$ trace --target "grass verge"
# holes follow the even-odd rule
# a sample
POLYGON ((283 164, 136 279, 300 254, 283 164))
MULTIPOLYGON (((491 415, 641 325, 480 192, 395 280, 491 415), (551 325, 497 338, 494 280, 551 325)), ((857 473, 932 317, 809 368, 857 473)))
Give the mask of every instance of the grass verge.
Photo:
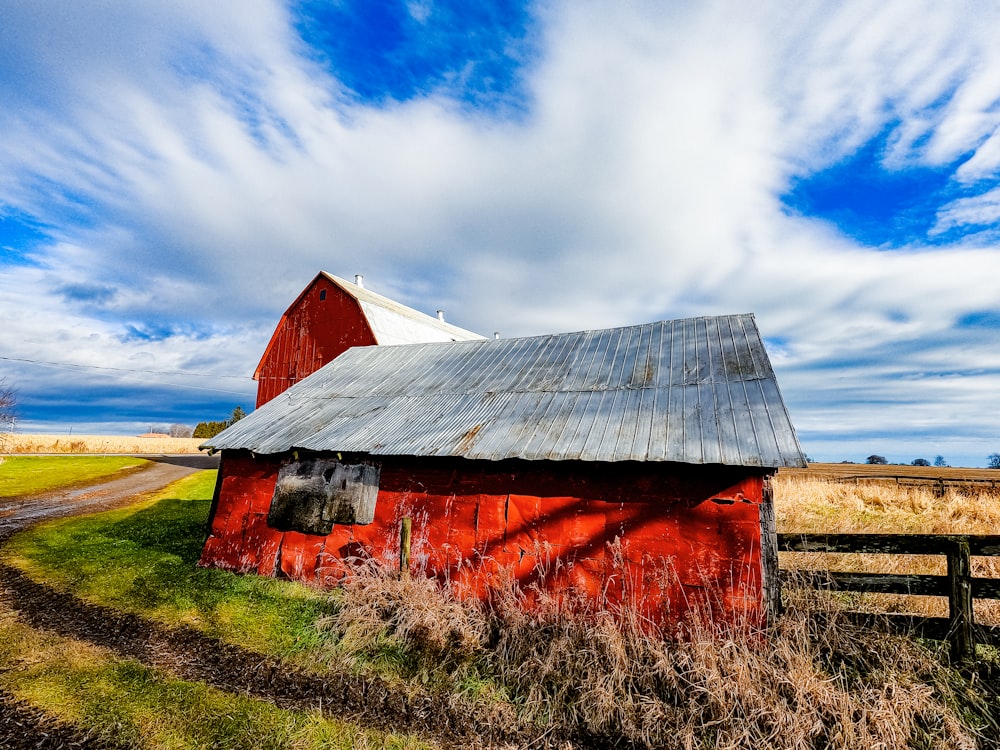
POLYGON ((148 463, 145 459, 124 456, 104 457, 76 456, 9 456, 0 461, 0 497, 13 497, 90 484, 98 480, 132 469, 136 469, 148 463))
POLYGON ((216 475, 214 471, 202 471, 175 483, 165 492, 127 508, 88 516, 50 521, 14 537, 4 548, 6 560, 37 580, 90 601, 152 619, 169 626, 186 625, 248 649, 308 663, 304 656, 323 636, 314 626, 315 621, 334 609, 329 595, 295 583, 254 576, 238 576, 224 571, 197 567, 216 475))
POLYGON ((19 699, 39 708, 56 720, 93 730, 98 738, 131 747, 182 748, 425 748, 431 747, 410 737, 371 731, 346 722, 325 718, 318 712, 286 711, 266 702, 224 692, 199 684, 173 679, 150 668, 88 644, 32 630, 18 623, 10 612, 0 607, 0 663, 6 665, 0 673, 0 686, 19 699))

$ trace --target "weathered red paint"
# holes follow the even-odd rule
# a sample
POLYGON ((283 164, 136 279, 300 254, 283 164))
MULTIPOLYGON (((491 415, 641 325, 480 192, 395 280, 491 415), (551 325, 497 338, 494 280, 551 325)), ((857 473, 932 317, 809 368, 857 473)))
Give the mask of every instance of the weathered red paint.
POLYGON ((375 337, 358 301, 321 272, 304 290, 283 315, 253 376, 258 381, 257 408, 331 361, 349 348, 376 344, 375 337))
POLYGON ((380 458, 381 478, 374 523, 367 525, 337 525, 327 537, 273 530, 266 521, 281 458, 225 451, 220 472, 218 494, 201 563, 244 572, 279 575, 323 586, 334 585, 350 572, 352 559, 373 559, 393 568, 399 564, 399 531, 402 518, 412 518, 411 571, 449 580, 462 596, 486 597, 492 587, 511 575, 525 590, 539 582, 552 589, 568 586, 590 598, 612 604, 626 603, 659 622, 674 622, 696 607, 723 621, 763 623, 759 509, 763 494, 764 470, 714 466, 505 461, 496 462, 396 457, 380 458))

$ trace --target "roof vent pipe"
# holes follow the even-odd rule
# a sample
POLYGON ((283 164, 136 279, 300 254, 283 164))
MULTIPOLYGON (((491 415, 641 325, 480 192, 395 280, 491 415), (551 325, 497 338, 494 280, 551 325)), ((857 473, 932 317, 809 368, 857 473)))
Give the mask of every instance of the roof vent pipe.
POLYGON ((497 331, 495 331, 494 334, 494 339, 496 340, 500 339, 500 333, 497 331))
POLYGON ((444 315, 444 311, 439 309, 438 311, 437 309, 437 318, 439 321, 444 322, 445 320, 444 315))
POLYGON ((360 274, 355 274, 355 284, 361 288, 364 288, 364 277, 360 274))

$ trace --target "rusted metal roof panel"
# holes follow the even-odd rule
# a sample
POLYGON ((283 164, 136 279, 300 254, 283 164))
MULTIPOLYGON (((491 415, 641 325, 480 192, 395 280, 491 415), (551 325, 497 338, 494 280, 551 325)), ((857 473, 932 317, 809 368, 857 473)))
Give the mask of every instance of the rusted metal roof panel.
POLYGON ((448 456, 490 460, 513 458, 533 460, 656 461, 772 467, 806 465, 752 314, 660 322, 631 327, 517 339, 468 341, 354 348, 202 446, 270 453, 301 449, 393 455, 448 456))

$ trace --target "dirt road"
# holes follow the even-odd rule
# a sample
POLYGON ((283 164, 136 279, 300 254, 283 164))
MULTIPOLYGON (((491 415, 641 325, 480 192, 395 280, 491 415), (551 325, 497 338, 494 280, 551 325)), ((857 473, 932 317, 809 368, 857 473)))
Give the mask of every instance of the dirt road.
POLYGON ((180 455, 176 456, 142 456, 153 463, 144 468, 109 481, 90 486, 24 497, 0 498, 0 542, 19 530, 41 520, 114 508, 134 502, 138 496, 161 489, 170 483, 201 469, 218 467, 218 459, 203 455, 180 455))

